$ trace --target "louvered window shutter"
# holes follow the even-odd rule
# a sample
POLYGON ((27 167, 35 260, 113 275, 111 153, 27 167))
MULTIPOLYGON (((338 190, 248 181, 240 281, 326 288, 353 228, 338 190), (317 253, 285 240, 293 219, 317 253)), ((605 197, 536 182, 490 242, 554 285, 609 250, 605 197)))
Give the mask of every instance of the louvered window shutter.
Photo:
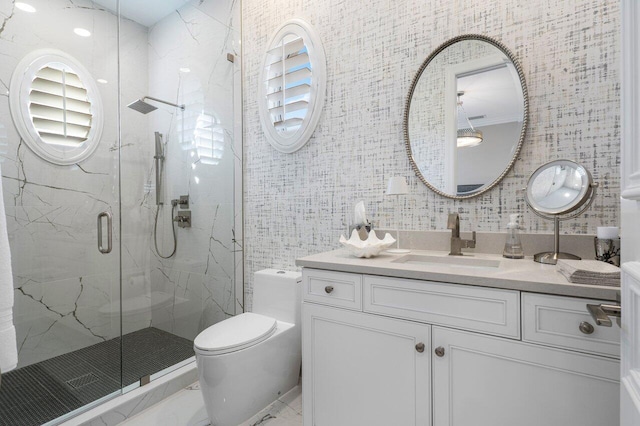
POLYGON ((302 147, 308 140, 316 127, 323 104, 326 80, 324 52, 318 38, 310 26, 303 21, 295 19, 287 22, 276 32, 266 53, 262 75, 260 104, 262 124, 269 142, 281 152, 293 152, 302 147))
POLYGON ((90 130, 92 121, 91 104, 88 99, 87 91, 77 75, 64 69, 57 69, 50 66, 46 66, 37 72, 31 86, 31 90, 29 94, 29 109, 33 125, 44 142, 50 144, 68 146, 76 146, 86 141, 90 130))
POLYGON ((273 62, 268 65, 267 75, 272 76, 267 82, 269 90, 267 97, 271 123, 278 131, 290 134, 298 130, 307 113, 311 89, 312 70, 307 51, 302 38, 296 38, 288 42, 282 41, 281 45, 271 49, 268 53, 268 57, 273 58, 273 62))
POLYGON ((77 60, 64 52, 53 49, 42 49, 28 53, 17 65, 12 76, 9 91, 9 103, 12 118, 18 132, 29 148, 38 156, 51 163, 61 165, 72 165, 84 160, 93 154, 98 147, 102 136, 104 120, 101 97, 96 83, 87 69, 77 60))

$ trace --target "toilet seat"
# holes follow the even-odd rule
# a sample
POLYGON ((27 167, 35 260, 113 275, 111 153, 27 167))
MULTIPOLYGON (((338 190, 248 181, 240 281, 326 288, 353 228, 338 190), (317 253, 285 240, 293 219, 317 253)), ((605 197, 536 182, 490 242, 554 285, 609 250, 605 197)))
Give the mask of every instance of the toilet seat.
POLYGON ((277 321, 273 318, 262 315, 248 312, 232 317, 209 327, 198 335, 194 341, 194 346, 196 351, 205 355, 219 355, 237 351, 253 346, 265 340, 275 333, 277 326, 277 321))

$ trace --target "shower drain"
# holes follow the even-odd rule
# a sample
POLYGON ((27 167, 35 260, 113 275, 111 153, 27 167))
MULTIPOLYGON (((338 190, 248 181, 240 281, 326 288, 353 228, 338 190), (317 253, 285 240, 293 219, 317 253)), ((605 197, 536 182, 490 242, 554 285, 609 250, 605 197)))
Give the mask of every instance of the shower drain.
POLYGON ((84 375, 71 379, 65 382, 69 386, 74 389, 78 389, 98 381, 101 379, 93 373, 89 373, 84 375))

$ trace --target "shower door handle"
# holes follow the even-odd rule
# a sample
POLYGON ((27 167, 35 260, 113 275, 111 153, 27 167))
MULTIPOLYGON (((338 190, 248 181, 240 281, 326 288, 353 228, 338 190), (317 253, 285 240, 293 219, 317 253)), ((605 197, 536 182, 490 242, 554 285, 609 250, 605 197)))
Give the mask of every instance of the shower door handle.
POLYGON ((112 214, 106 211, 98 214, 97 221, 97 235, 98 249, 102 254, 106 254, 112 252, 112 214), (108 247, 104 248, 103 243, 103 237, 102 226, 103 222, 102 220, 103 216, 107 218, 107 246, 108 247))

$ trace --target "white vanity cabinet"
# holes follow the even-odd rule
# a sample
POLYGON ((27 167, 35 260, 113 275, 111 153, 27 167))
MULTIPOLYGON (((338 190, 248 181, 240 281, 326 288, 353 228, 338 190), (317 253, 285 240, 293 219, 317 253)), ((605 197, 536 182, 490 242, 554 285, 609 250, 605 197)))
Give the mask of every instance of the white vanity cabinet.
POLYGON ((431 379, 431 325, 368 314, 361 312, 363 275, 304 269, 303 273, 304 301, 302 311, 303 339, 303 381, 303 416, 305 425, 349 426, 360 425, 431 425, 431 379))
POLYGON ((359 425, 431 425, 430 394, 430 371, 431 367, 430 332, 431 327, 427 325, 318 305, 303 304, 303 358, 308 361, 303 364, 304 425, 350 426, 359 425))
POLYGON ((530 344, 484 335, 440 327, 433 327, 433 346, 441 356, 433 356, 433 407, 434 425, 473 426, 529 426, 552 425, 556 426, 619 425, 619 360, 530 344))
POLYGON ((586 304, 601 301, 430 281, 305 268, 303 272, 303 409, 305 426, 377 425, 492 426, 523 426, 544 425, 561 426, 616 425, 619 417, 619 327, 596 327, 586 312, 586 304))

